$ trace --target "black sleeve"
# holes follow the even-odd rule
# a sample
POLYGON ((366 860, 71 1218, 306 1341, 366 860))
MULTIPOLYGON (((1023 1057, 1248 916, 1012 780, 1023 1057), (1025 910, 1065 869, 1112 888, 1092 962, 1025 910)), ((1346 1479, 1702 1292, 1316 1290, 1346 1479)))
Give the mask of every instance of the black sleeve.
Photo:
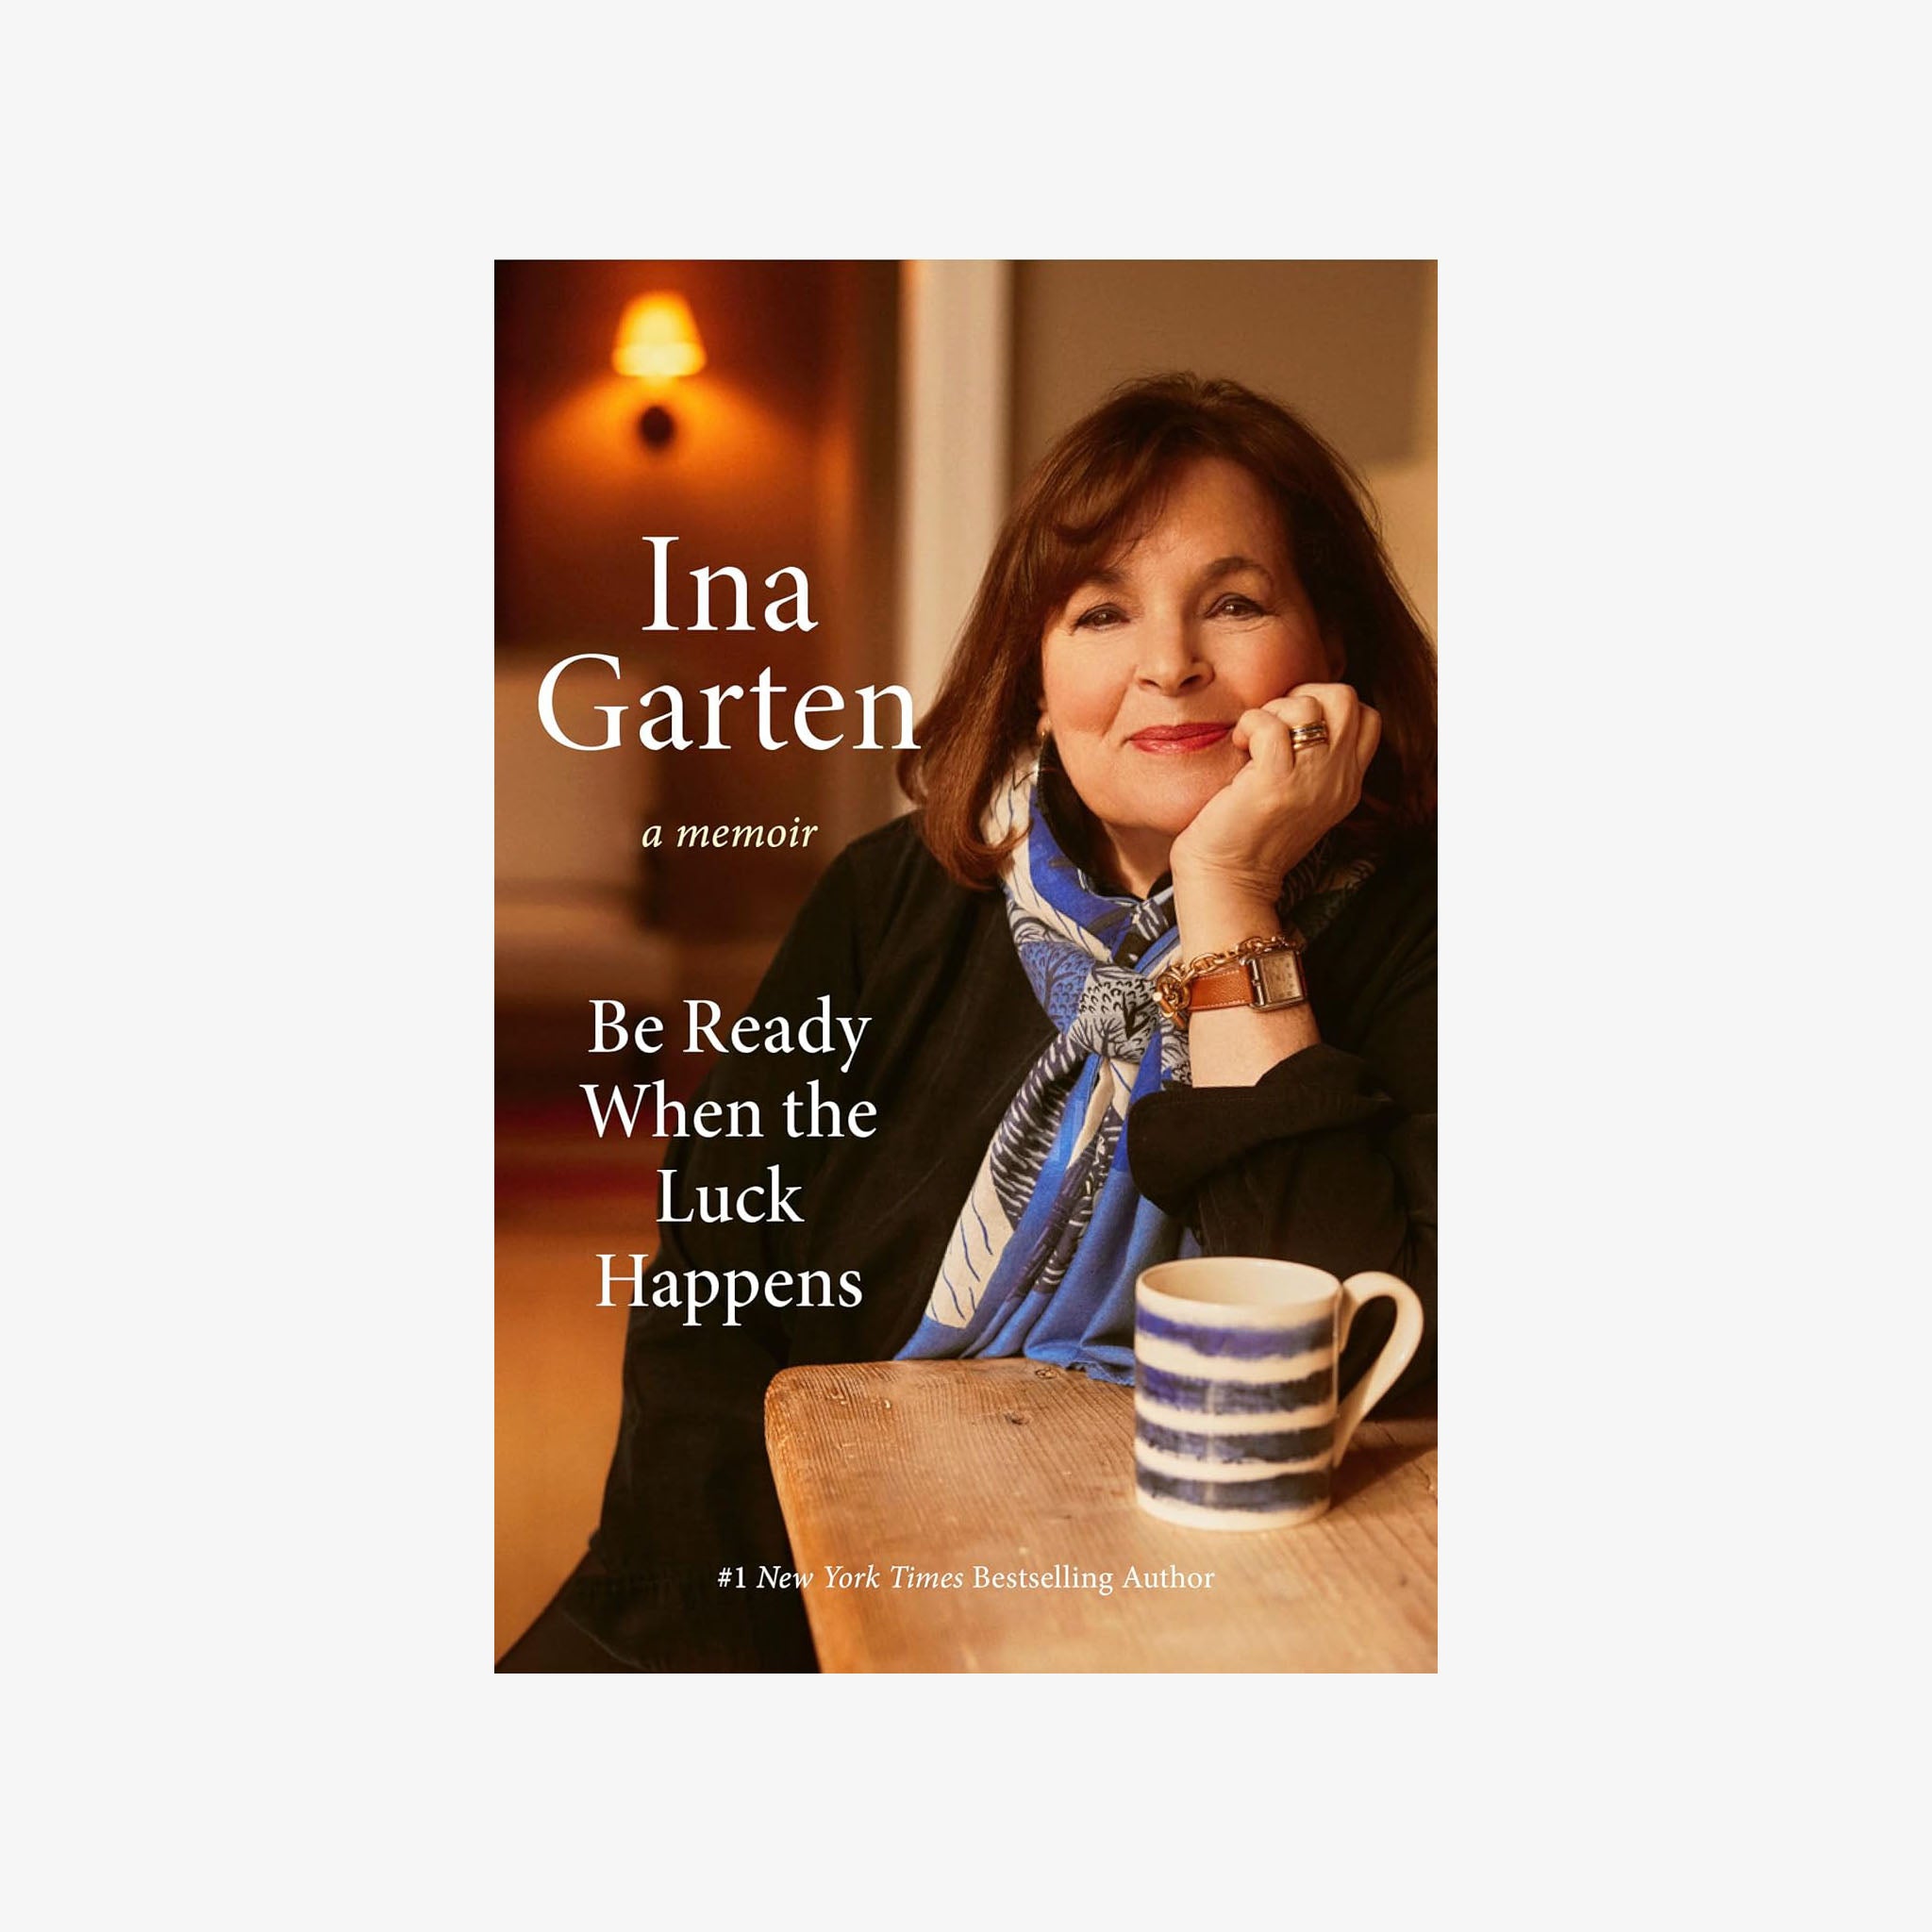
MULTIPOLYGON (((626 1339, 620 1433, 591 1551, 561 1596, 566 1612, 618 1657, 640 1669, 674 1671, 810 1670, 815 1667, 808 1625, 795 1591, 753 1589, 758 1564, 791 1565, 789 1544, 764 1447, 762 1404, 769 1380, 788 1363, 789 1341, 779 1313, 759 1295, 726 1327, 722 1296, 691 1324, 683 1308, 632 1308, 626 1339), (735 1574, 732 1588, 718 1582, 727 1566, 735 1574), (734 1586, 740 1565, 747 1587, 734 1586)), ((721 1056, 699 1091, 699 1099, 757 1101, 767 1120, 764 1140, 679 1139, 666 1155, 675 1212, 691 1213, 698 1187, 739 1187, 762 1178, 766 1164, 782 1149, 784 1181, 805 1181, 816 1142, 790 1142, 774 1131, 784 1093, 816 1070, 791 1055, 721 1056)), ((851 863, 843 856, 829 868, 776 955, 748 1011, 763 1020, 781 1014, 796 1023, 830 993, 835 1012, 845 1012, 858 979, 858 926, 851 863)), ((766 1224, 734 1221, 664 1226, 646 1273, 745 1269, 763 1278, 770 1271, 766 1224)))
MULTIPOLYGON (((1311 953, 1311 974, 1324 963, 1362 986, 1360 996, 1334 1001, 1345 1047, 1324 1041, 1288 1058, 1248 1088, 1171 1089, 1139 1102, 1128 1118, 1128 1154, 1137 1185, 1147 1197, 1191 1226, 1208 1254, 1267 1256, 1309 1264, 1342 1277, 1367 1270, 1387 1271, 1411 1285, 1424 1304, 1426 1329, 1416 1356, 1382 1407, 1424 1406, 1433 1399, 1436 1346, 1436 1053, 1433 881, 1426 899, 1407 908, 1400 933, 1372 918, 1368 941, 1380 954, 1369 967, 1359 961, 1362 941, 1324 961, 1311 953)), ((1393 1322, 1385 1301, 1368 1307, 1351 1337, 1341 1377, 1348 1387, 1374 1357, 1393 1322)))

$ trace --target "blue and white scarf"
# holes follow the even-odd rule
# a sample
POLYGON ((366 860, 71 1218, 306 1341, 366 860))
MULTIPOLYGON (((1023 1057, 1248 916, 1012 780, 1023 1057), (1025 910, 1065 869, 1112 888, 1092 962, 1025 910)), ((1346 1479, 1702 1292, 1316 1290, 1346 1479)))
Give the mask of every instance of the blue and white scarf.
MULTIPOLYGON (((1171 885, 1146 899, 1104 893, 1064 853, 1040 804, 1038 762, 1018 771, 986 814, 985 830, 993 842, 1021 831, 1001 877, 1015 950, 1040 1004, 1058 1031, 1027 1075, 996 1129, 945 1252, 924 1318, 899 1359, 1022 1356, 1083 1370, 1099 1380, 1132 1383, 1134 1282, 1156 1262, 1200 1253, 1190 1230, 1138 1193, 1126 1160, 1116 1158, 1128 1108, 1164 1084, 1190 1084, 1187 1035, 1161 1015, 1152 983, 1178 943, 1171 885)), ((1319 847, 1290 878, 1285 895, 1306 940, 1371 870, 1365 862, 1329 870, 1319 847)))

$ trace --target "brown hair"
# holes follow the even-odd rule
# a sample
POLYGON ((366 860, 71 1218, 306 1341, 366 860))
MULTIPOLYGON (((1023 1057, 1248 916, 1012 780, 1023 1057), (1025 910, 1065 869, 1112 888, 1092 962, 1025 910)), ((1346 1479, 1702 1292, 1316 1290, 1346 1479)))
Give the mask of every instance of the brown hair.
POLYGON ((1324 632, 1343 649, 1346 679, 1382 716, 1383 735, 1357 808, 1339 833, 1345 850, 1370 853, 1434 817, 1436 668, 1430 641, 1390 568, 1365 487, 1344 459, 1289 408, 1236 383, 1176 373, 1124 384, 1060 438, 1034 470, 1002 528, 937 697, 918 727, 919 745, 899 758, 899 782, 920 809, 923 837, 947 873, 969 888, 992 885, 1010 843, 989 845, 980 828, 988 804, 1035 734, 1041 699, 1041 641, 1049 618, 1158 507, 1176 468, 1195 457, 1226 457, 1253 474, 1280 511, 1291 556, 1324 632))

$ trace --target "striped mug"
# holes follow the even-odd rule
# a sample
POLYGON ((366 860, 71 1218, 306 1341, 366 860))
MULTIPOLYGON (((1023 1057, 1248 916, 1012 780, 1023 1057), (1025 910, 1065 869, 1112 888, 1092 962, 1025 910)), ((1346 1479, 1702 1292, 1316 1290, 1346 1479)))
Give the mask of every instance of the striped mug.
POLYGON ((1344 1281, 1313 1267, 1265 1258, 1206 1257, 1161 1263, 1141 1274, 1136 1291, 1136 1496, 1142 1509, 1172 1524, 1221 1530, 1269 1529, 1310 1522, 1328 1509, 1332 1474, 1358 1424, 1411 1360, 1423 1332, 1421 1301, 1407 1285, 1387 1273, 1361 1273, 1344 1281), (1355 1317, 1365 1303, 1384 1294, 1395 1302, 1396 1319, 1390 1340, 1354 1389, 1338 1401, 1337 1369, 1355 1317))

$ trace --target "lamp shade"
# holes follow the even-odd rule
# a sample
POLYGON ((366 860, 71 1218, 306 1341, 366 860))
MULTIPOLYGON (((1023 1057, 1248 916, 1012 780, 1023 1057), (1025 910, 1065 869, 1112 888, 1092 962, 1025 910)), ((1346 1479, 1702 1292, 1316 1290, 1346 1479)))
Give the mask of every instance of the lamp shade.
POLYGON ((619 325, 611 359, 619 375, 658 379, 692 375, 704 368, 708 359, 690 305, 680 293, 656 291, 634 298, 626 306, 619 325))

